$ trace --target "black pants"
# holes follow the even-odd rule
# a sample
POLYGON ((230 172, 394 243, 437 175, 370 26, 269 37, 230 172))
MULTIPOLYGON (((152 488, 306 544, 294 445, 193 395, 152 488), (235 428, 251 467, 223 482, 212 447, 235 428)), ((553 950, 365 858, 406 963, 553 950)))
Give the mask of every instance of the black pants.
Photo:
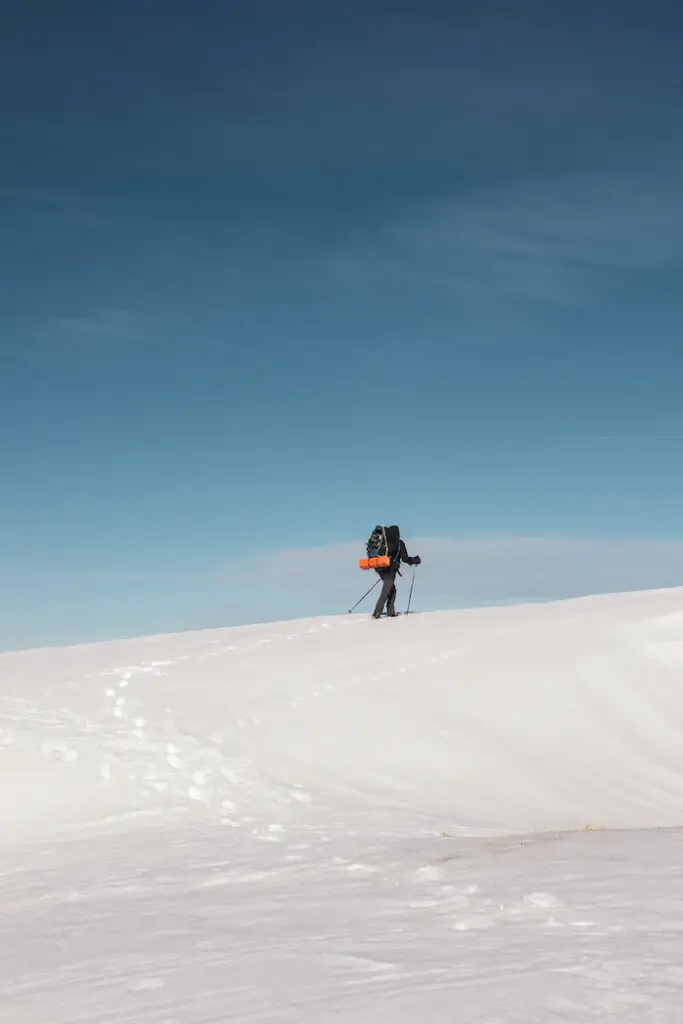
POLYGON ((397 594, 396 590, 395 581, 397 570, 396 568, 388 568, 377 572, 383 580, 382 588, 374 610, 374 616, 381 615, 386 603, 388 615, 395 614, 395 603, 397 594))

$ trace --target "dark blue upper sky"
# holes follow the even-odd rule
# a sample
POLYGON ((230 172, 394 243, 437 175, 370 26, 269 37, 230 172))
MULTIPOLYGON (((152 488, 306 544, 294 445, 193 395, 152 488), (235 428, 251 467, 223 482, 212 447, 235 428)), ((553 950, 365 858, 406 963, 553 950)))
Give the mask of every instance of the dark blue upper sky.
POLYGON ((121 0, 115 3, 8 1, 0 9, 0 427, 3 644, 52 642, 331 607, 320 579, 298 604, 285 589, 275 601, 263 567, 248 606, 216 574, 258 553, 362 538, 377 520, 399 521, 408 535, 473 537, 507 535, 672 539, 680 534, 682 427, 680 391, 683 362, 683 11, 678 3, 314 3, 121 0))

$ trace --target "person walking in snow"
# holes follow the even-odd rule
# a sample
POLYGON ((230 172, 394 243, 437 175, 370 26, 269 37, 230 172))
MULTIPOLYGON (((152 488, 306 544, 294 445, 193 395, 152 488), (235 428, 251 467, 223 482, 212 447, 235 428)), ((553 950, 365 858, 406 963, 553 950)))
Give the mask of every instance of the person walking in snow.
POLYGON ((388 527, 376 527, 368 543, 369 550, 371 545, 379 551, 383 549, 391 560, 389 566, 374 569, 383 581, 382 588, 373 613, 373 618, 378 619, 382 614, 385 606, 389 617, 396 617, 395 603, 397 594, 395 580, 400 571, 401 563, 416 566, 421 564, 421 556, 410 556, 397 526, 388 527))

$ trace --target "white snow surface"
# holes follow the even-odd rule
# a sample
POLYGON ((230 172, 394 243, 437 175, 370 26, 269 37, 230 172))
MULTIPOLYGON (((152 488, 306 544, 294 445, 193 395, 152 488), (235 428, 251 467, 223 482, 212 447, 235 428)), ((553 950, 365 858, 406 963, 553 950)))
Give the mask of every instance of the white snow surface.
POLYGON ((377 622, 362 614, 0 655, 0 1021, 16 1024, 214 1024, 230 1022, 545 1024, 549 1022, 651 1024, 683 1020, 683 588, 595 597, 549 604, 417 615, 377 622))

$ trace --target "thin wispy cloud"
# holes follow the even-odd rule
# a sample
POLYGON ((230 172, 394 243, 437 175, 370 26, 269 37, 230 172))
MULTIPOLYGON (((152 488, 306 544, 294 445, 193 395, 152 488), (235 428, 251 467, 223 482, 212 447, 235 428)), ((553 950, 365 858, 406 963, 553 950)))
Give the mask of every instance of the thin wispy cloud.
POLYGON ((93 338, 107 338, 140 339, 143 334, 139 315, 128 309, 100 309, 89 315, 69 316, 58 317, 54 323, 54 329, 73 336, 93 338))
POLYGON ((76 190, 25 187, 4 185, 0 187, 0 236, 9 240, 24 241, 27 236, 43 237, 48 244, 53 244, 56 234, 73 238, 74 234, 81 234, 95 239, 112 231, 128 228, 134 223, 129 200, 115 195, 95 196, 76 190))
POLYGON ((683 435, 676 434, 668 435, 651 435, 643 434, 641 435, 605 435, 598 438, 599 441, 610 442, 632 442, 636 443, 643 442, 651 443, 662 442, 683 442, 683 435))
POLYGON ((162 356, 167 367, 176 358, 190 358, 201 350, 202 361, 224 359, 227 355, 243 357, 252 355, 253 349, 249 344, 217 333, 210 317, 203 316, 201 311, 192 315, 168 302, 162 307, 98 307, 46 318, 25 336, 19 335, 15 343, 10 339, 6 345, 7 356, 18 362, 56 364, 65 366, 85 364, 104 365, 144 358, 156 363, 162 356))
POLYGON ((123 307, 103 307, 67 315, 55 316, 37 326, 32 333, 28 342, 21 345, 21 356, 31 361, 79 361, 90 358, 106 358, 124 352, 133 352, 142 348, 155 348, 163 344, 157 320, 154 315, 123 307))
MULTIPOLYGON (((423 608, 441 608, 532 600, 555 600, 588 594, 667 587, 683 584, 683 541, 670 541, 503 536, 480 538, 431 537, 408 539, 409 552, 421 554, 423 562, 417 573, 417 587, 423 608)), ((219 577, 227 587, 246 586, 270 597, 272 609, 276 615, 280 596, 303 614, 317 610, 346 610, 375 580, 374 574, 361 572, 357 567, 363 543, 347 542, 326 547, 275 552, 251 560, 242 567, 219 577)), ((411 568, 402 570, 410 578, 411 568)))
POLYGON ((40 208, 46 211, 52 209, 75 214, 81 212, 86 214, 113 212, 124 212, 130 210, 131 206, 130 200, 112 195, 102 196, 92 195, 85 191, 77 189, 63 189, 47 187, 34 187, 19 185, 0 184, 0 201, 11 202, 17 208, 40 208))
MULTIPOLYGON (((683 176, 659 167, 626 174, 616 169, 596 173, 531 180, 472 190, 460 197, 426 204, 387 225, 373 237, 360 236, 331 255, 330 272, 348 280, 364 280, 367 287, 392 280, 449 293, 462 301, 497 298, 563 303, 595 301, 608 274, 683 267, 683 176)), ((675 166, 683 166, 680 156, 675 166)))

